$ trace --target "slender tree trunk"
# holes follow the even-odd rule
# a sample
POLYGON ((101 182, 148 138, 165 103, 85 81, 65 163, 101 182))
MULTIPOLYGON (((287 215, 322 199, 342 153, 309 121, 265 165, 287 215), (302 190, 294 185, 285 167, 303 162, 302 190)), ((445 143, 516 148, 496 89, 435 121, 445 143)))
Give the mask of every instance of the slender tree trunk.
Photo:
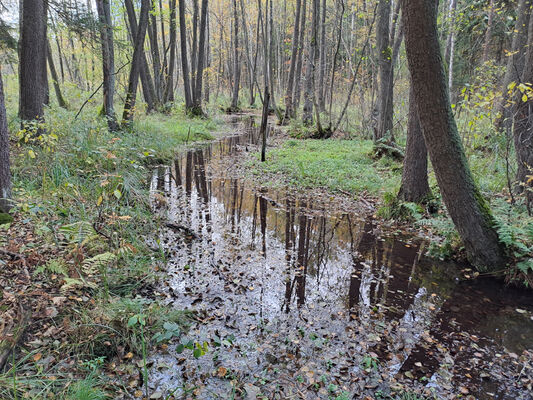
POLYGON ((144 52, 144 45, 148 23, 148 19, 151 0, 141 0, 141 5, 138 28, 135 36, 135 40, 128 85, 128 89, 123 114, 123 124, 126 124, 132 120, 135 106, 139 77, 142 64, 142 56, 144 52))
POLYGON ((184 91, 186 108, 189 112, 193 105, 192 98, 190 81, 190 77, 189 64, 187 50, 187 33, 185 21, 185 0, 178 0, 179 10, 180 38, 181 38, 180 43, 181 56, 182 70, 184 85, 184 91))
POLYGON ((318 105, 321 112, 325 111, 326 98, 326 87, 325 83, 326 67, 327 63, 326 62, 327 53, 326 52, 326 7, 327 3, 326 0, 322 0, 322 5, 320 27, 321 38, 320 39, 320 63, 319 74, 318 97, 318 105))
POLYGON ((198 46, 198 54, 196 74, 196 81, 193 96, 194 110, 193 110, 196 115, 203 115, 202 104, 202 91, 205 56, 205 52, 206 46, 205 46, 207 26, 208 0, 202 0, 202 5, 200 21, 200 26, 198 46))
POLYGON ((295 111, 293 107, 294 103, 293 98, 294 87, 295 81, 295 76, 298 53, 299 48, 300 28, 301 6, 302 0, 296 0, 296 11, 294 28, 294 32, 292 40, 292 44, 291 59, 290 63, 286 94, 285 95, 285 120, 291 119, 295 117, 295 111))
POLYGON ((19 116, 22 121, 22 127, 25 127, 27 121, 44 121, 44 110, 43 105, 47 103, 48 92, 47 71, 46 67, 47 63, 47 1, 43 0, 22 0, 20 23, 19 66, 19 116))
POLYGON ((444 202, 464 244, 468 256, 473 265, 481 270, 499 270, 506 264, 503 249, 498 237, 490 210, 474 182, 461 143, 451 106, 440 49, 437 31, 437 0, 402 0, 407 58, 412 79, 412 83, 422 131, 444 202))
POLYGON ((238 110, 239 93, 240 89, 241 67, 241 62, 239 54, 239 22, 237 6, 237 0, 233 0, 234 34, 234 63, 233 90, 232 99, 230 107, 232 111, 238 110))
POLYGON ((156 18, 153 12, 150 13, 149 22, 148 33, 150 41, 150 46, 152 57, 152 62, 154 77, 154 82, 156 98, 158 104, 161 104, 162 98, 162 85, 161 78, 162 76, 161 61, 159 49, 157 22, 156 18))
POLYGON ((389 96, 390 87, 392 76, 393 67, 392 62, 392 49, 390 43, 390 28, 391 0, 379 0, 378 11, 377 36, 377 44, 379 64, 379 69, 378 73, 379 79, 379 93, 378 108, 379 116, 378 127, 374 141, 385 138, 392 137, 393 121, 393 103, 389 96))
POLYGON ((119 127, 116 118, 114 107, 114 91, 115 81, 113 37, 113 31, 110 10, 110 4, 109 0, 96 0, 98 14, 99 16, 102 53, 103 73, 104 107, 104 114, 107 119, 110 131, 117 131, 119 127))
POLYGON ((292 107, 293 115, 295 116, 300 105, 301 94, 302 84, 301 85, 302 80, 301 80, 303 65, 303 58, 305 37, 306 17, 307 0, 302 0, 302 10, 300 32, 300 36, 298 40, 299 44, 299 48, 297 57, 296 72, 294 86, 293 104, 292 107))
MULTIPOLYGON (((248 28, 246 21, 244 4, 244 0, 240 0, 241 14, 242 29, 243 29, 246 54, 248 69, 250 104, 252 107, 255 103, 255 96, 254 89, 256 81, 255 70, 255 66, 252 60, 250 46, 248 28)), ((259 42, 257 39, 257 43, 259 42)))
POLYGON ((6 112, 2 77, 0 68, 0 212, 8 212, 11 207, 11 178, 9 152, 9 135, 6 112))
POLYGON ((51 48, 49 43, 47 39, 47 54, 48 64, 52 80, 58 103, 61 108, 67 109, 67 104, 62 94, 61 89, 59 83, 59 78, 55 66, 51 49, 51 48))
MULTIPOLYGON (((155 110, 156 97, 154 85, 147 60, 145 52, 143 47, 141 56, 140 77, 143 90, 144 99, 147 104, 147 113, 155 110)), ((131 38, 132 44, 134 47, 138 28, 135 12, 132 0, 124 0, 124 2, 127 14, 131 32, 131 38)))
POLYGON ((170 34, 169 38, 170 42, 170 49, 169 64, 167 80, 165 88, 164 102, 174 102, 174 77, 176 65, 177 32, 176 31, 176 0, 170 0, 170 34))
MULTIPOLYGON (((518 166, 517 171, 517 180, 519 184, 519 191, 527 190, 526 195, 528 209, 531 215, 531 207, 533 204, 533 99, 530 95, 525 102, 521 97, 524 95, 518 91, 516 98, 516 111, 514 119, 514 141, 518 166)), ((522 82, 533 83, 533 14, 531 14, 529 24, 529 34, 527 50, 522 78, 522 82)))
POLYGON ((307 63, 306 77, 304 99, 305 99, 303 111, 303 123, 310 126, 313 122, 313 109, 315 92, 315 71, 318 58, 318 51, 317 47, 318 33, 319 9, 319 0, 313 0, 312 24, 311 27, 312 31, 310 39, 309 52, 307 63))
POLYGON ((489 58, 490 48, 492 37, 493 27, 493 23, 495 11, 495 0, 490 0, 488 17, 487 28, 485 35, 483 50, 483 54, 482 59, 483 63, 487 62, 489 58))
POLYGON ((191 55, 191 87, 193 95, 193 103, 194 101, 194 93, 196 93, 195 85, 196 85, 197 66, 198 40, 198 19, 199 11, 198 0, 192 0, 193 6, 193 30, 192 34, 191 55))
POLYGON ((409 106, 408 123, 407 140, 404 160, 403 164, 402 181, 398 197, 405 201, 418 203, 426 199, 431 192, 429 187, 427 170, 428 164, 426 147, 419 120, 418 113, 412 87, 409 93, 409 106))

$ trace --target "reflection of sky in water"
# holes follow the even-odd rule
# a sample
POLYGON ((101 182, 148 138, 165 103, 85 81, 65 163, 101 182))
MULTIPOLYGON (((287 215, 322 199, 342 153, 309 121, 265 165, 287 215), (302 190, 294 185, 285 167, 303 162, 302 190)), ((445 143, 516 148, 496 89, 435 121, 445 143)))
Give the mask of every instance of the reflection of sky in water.
MULTIPOLYGON (((244 182, 227 176, 227 164, 220 162, 225 155, 248 146, 251 137, 243 136, 226 139, 206 148, 189 152, 181 157, 169 168, 159 168, 152 180, 152 191, 161 191, 167 198, 169 220, 176 225, 190 228, 199 238, 191 240, 167 230, 161 238, 170 252, 168 284, 173 292, 172 303, 178 308, 190 308, 206 311, 207 315, 225 316, 200 327, 200 333, 208 338, 216 331, 233 331, 242 344, 262 341, 256 326, 263 325, 282 336, 290 334, 303 325, 321 332, 332 332, 332 354, 348 342, 353 344, 355 353, 366 351, 361 343, 376 342, 386 326, 389 339, 376 347, 381 356, 389 355, 383 366, 389 375, 393 376, 408 365, 412 354, 424 353, 422 336, 431 334, 439 340, 446 340, 446 331, 464 324, 466 329, 482 333, 508 345, 509 341, 497 331, 508 322, 507 314, 498 312, 503 307, 492 301, 495 315, 473 318, 467 314, 484 298, 479 296, 463 299, 464 287, 456 289, 450 264, 438 264, 424 258, 418 241, 404 242, 376 235, 374 221, 351 215, 331 215, 312 204, 284 199, 283 191, 254 193, 244 182), (472 308, 456 307, 466 300, 472 308)), ((517 331, 531 332, 532 321, 520 315, 508 333, 517 331)), ((514 335, 512 343, 532 347, 531 338, 514 335)), ((235 368, 244 367, 250 360, 235 361, 231 360, 235 368)), ((302 348, 302 352, 313 360, 312 350, 302 348)), ((260 365, 266 361, 260 355, 252 352, 260 365)), ((514 305, 509 305, 513 317, 517 317, 514 305)), ((495 293, 487 292, 483 295, 490 298, 495 293)), ((432 372, 438 374, 437 363, 432 372)))

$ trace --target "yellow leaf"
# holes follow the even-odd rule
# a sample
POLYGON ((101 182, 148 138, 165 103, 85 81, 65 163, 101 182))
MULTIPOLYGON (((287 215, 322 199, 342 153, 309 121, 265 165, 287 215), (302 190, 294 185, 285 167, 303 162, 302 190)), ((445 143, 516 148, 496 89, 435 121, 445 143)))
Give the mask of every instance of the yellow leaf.
POLYGON ((97 201, 97 206, 100 206, 101 205, 103 201, 103 197, 101 196, 100 195, 97 201))
POLYGON ((28 152, 29 157, 33 159, 37 158, 36 157, 36 156, 33 150, 30 149, 28 152))
POLYGON ((527 94, 525 94, 522 96, 522 100, 523 102, 527 102, 528 100, 528 98, 527 94))

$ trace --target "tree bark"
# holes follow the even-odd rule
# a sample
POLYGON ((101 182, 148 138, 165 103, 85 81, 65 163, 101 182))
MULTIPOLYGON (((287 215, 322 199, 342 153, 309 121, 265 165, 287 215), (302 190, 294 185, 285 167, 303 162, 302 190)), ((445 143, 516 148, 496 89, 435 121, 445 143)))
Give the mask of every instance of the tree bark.
POLYGON ((202 4, 200 22, 200 27, 198 45, 198 55, 196 73, 196 81, 193 96, 193 111, 195 115, 203 115, 202 104, 202 91, 205 56, 205 52, 206 46, 205 46, 207 27, 208 0, 202 0, 202 4))
POLYGON ((391 99, 389 98, 390 82, 392 78, 392 49, 390 45, 390 28, 391 0, 379 0, 378 10, 377 37, 377 43, 379 66, 378 77, 379 75, 379 92, 378 109, 379 115, 378 128, 375 135, 374 140, 375 141, 392 136, 393 122, 393 105, 391 99))
POLYGON ((148 23, 148 19, 151 0, 142 0, 141 5, 138 28, 135 37, 134 49, 132 58, 125 104, 123 114, 123 124, 127 124, 132 121, 135 106, 139 77, 142 64, 142 56, 144 52, 144 45, 148 23))
POLYGON ((102 53, 103 71, 104 110, 104 114, 107 118, 108 126, 111 131, 117 131, 119 127, 116 118, 114 107, 114 90, 115 82, 114 59, 114 50, 113 31, 110 10, 110 0, 96 0, 97 9, 99 18, 102 53))
POLYGON ((174 77, 176 65, 177 32, 176 31, 176 0, 170 0, 170 22, 170 34, 169 38, 170 42, 170 51, 168 72, 167 81, 165 87, 164 102, 174 102, 174 77))
POLYGON ((43 105, 47 103, 48 92, 47 71, 47 0, 22 0, 20 24, 19 65, 19 116, 22 121, 22 128, 27 126, 26 122, 33 121, 44 121, 44 110, 43 105))
MULTIPOLYGON (((147 104, 147 113, 155 110, 156 97, 154 85, 146 57, 144 47, 141 56, 140 77, 143 90, 144 99, 147 104)), ((134 46, 138 28, 135 12, 132 0, 125 0, 124 2, 127 14, 131 32, 131 38, 132 44, 134 46)))
POLYGON ((488 16, 487 29, 485 34, 482 59, 483 63, 487 62, 489 57, 491 41, 492 40, 493 24, 495 9, 495 0, 490 0, 488 16))
POLYGON ((233 111, 238 110, 238 104, 240 87, 241 69, 241 61, 239 55, 239 22, 237 6, 237 1, 233 0, 234 26, 234 72, 232 100, 231 102, 230 109, 233 111))
MULTIPOLYGON (((533 99, 530 95, 525 102, 521 97, 524 95, 518 90, 515 103, 517 104, 514 120, 514 128, 513 133, 518 167, 517 170, 518 191, 526 190, 526 198, 529 211, 531 215, 531 206, 533 203, 533 99)), ((524 70, 521 79, 523 83, 533 84, 533 14, 531 14, 529 24, 529 34, 527 50, 525 59, 524 70)))
POLYGON ((319 74, 318 97, 318 105, 321 112, 325 111, 325 107, 326 101, 325 102, 326 92, 325 84, 326 64, 326 59, 327 55, 326 50, 326 7, 327 3, 326 0, 322 0, 321 18, 320 25, 320 63, 319 74))
POLYGON ((48 64, 52 80, 58 103, 61 108, 67 109, 67 104, 62 94, 61 89, 59 83, 59 78, 55 66, 51 49, 51 48, 49 43, 47 39, 47 54, 48 64))
POLYGON ((181 56, 182 70, 184 85, 185 104, 187 111, 190 111, 193 105, 192 100, 189 65, 187 50, 187 33, 185 21, 185 0, 178 0, 179 10, 178 8, 179 14, 180 36, 180 44, 181 56))
POLYGON ((312 24, 311 27, 312 31, 310 39, 306 73, 305 80, 305 86, 303 116, 303 121, 305 125, 311 125, 313 121, 313 109, 315 93, 315 75, 316 65, 318 61, 318 51, 317 47, 319 16, 319 0, 313 0, 312 24))
POLYGON ((150 18, 149 22, 148 33, 150 41, 150 47, 152 55, 152 62, 154 77, 154 82, 156 98, 158 104, 160 104, 162 99, 162 84, 161 80, 162 76, 161 62, 159 48, 158 36, 157 21, 155 15, 151 11, 149 18, 150 18))
POLYGON ((294 32, 292 42, 291 58, 289 70, 289 74, 287 83, 287 87, 285 95, 285 115, 284 119, 288 120, 294 118, 295 114, 293 98, 295 79, 296 66, 297 62, 299 46, 300 46, 299 40, 300 36, 300 28, 301 6, 302 0, 296 0, 296 11, 294 28, 294 32))
POLYGON ((409 67, 420 123, 425 141, 444 202, 461 238, 471 263, 480 270, 500 270, 505 264, 504 252, 498 237, 490 210, 474 182, 464 153, 451 107, 441 55, 437 31, 437 0, 402 0, 406 48, 409 67))
POLYGON ((301 80, 303 65, 303 61, 304 45, 305 38, 306 16, 307 0, 302 0, 302 10, 300 31, 298 55, 297 57, 296 72, 294 85, 294 89, 293 102, 292 109, 295 117, 300 104, 301 94, 302 87, 301 80))
POLYGON ((508 57, 506 71, 502 84, 502 97, 496 105, 496 113, 498 117, 494 124, 499 131, 505 128, 510 130, 513 121, 514 107, 509 101, 508 87, 513 82, 518 83, 524 70, 524 66, 527 48, 526 50, 528 34, 528 21, 530 20, 532 0, 520 0, 517 10, 517 19, 514 28, 510 55, 508 57))
POLYGON ((426 199, 431 192, 429 186, 427 169, 428 165, 427 156, 427 151, 419 120, 415 99, 412 86, 409 93, 409 108, 407 138, 405 157, 403 163, 402 181, 398 196, 401 200, 418 203, 426 199))
POLYGON ((11 207, 11 178, 9 152, 9 134, 6 113, 2 75, 0 69, 0 212, 8 212, 11 207))

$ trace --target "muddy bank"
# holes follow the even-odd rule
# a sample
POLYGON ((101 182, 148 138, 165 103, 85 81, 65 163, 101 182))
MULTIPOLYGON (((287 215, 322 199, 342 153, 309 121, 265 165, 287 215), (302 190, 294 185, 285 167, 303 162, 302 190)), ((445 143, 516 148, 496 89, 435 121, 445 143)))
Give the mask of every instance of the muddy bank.
POLYGON ((151 358, 150 384, 154 390, 180 397, 213 398, 365 398, 384 398, 391 393, 406 391, 433 393, 440 398, 454 398, 458 395, 482 399, 530 399, 533 372, 531 357, 533 346, 533 301, 529 292, 507 289, 490 280, 463 281, 466 267, 427 259, 424 254, 429 242, 379 225, 365 206, 339 202, 335 198, 300 196, 283 188, 257 190, 256 185, 250 185, 231 164, 248 152, 255 150, 259 139, 255 127, 241 129, 240 134, 224 138, 202 148, 191 150, 179 156, 173 164, 154 171, 151 187, 154 211, 167 216, 170 225, 159 237, 168 257, 166 276, 161 280, 160 291, 175 308, 195 310, 198 320, 182 343, 190 340, 208 350, 197 358, 188 349, 179 353, 174 345, 151 358))

